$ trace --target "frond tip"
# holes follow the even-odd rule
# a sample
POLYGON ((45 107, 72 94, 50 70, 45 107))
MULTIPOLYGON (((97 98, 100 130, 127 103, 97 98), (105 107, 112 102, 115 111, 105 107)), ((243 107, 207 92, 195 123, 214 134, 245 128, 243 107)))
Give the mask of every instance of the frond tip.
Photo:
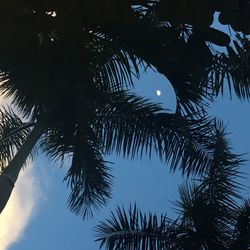
POLYGON ((116 214, 111 213, 111 218, 105 222, 103 222, 95 228, 97 236, 97 240, 95 241, 100 241, 100 248, 106 245, 106 249, 120 250, 123 249, 136 249, 140 250, 149 249, 172 249, 173 243, 174 245, 173 239, 174 229, 176 225, 176 221, 172 221, 165 216, 161 216, 159 219, 156 215, 149 213, 148 216, 140 211, 135 204, 133 208, 131 205, 127 213, 123 207, 118 207, 116 210, 116 214))
POLYGON ((92 217, 93 213, 93 209, 97 209, 104 205, 106 205, 107 201, 111 196, 111 183, 112 177, 109 173, 109 169, 106 165, 107 163, 102 158, 101 154, 96 149, 90 141, 85 141, 83 140, 76 144, 72 159, 72 164, 65 178, 71 190, 68 200, 68 205, 71 211, 78 215, 80 215, 84 218, 92 217))

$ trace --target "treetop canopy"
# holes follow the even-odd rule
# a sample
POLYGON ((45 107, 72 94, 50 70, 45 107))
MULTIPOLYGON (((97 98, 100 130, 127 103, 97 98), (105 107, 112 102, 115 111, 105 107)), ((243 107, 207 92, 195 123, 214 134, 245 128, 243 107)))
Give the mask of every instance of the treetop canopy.
POLYGON ((86 30, 89 32, 91 28, 100 28, 104 33, 112 28, 122 29, 126 28, 133 31, 135 25, 142 25, 142 19, 155 20, 156 23, 167 24, 173 27, 178 27, 184 24, 188 24, 203 31, 204 39, 209 41, 213 40, 221 45, 227 45, 230 40, 226 35, 214 30, 209 29, 212 23, 215 12, 219 12, 219 22, 222 24, 227 24, 231 26, 233 30, 242 32, 245 34, 250 34, 250 4, 248 0, 205 0, 201 1, 197 0, 134 0, 74 0, 70 1, 62 0, 45 1, 37 0, 20 0, 6 1, 1 1, 1 24, 0 29, 3 37, 6 42, 22 44, 31 39, 35 39, 39 44, 58 39, 62 34, 76 37, 79 37, 81 32, 81 41, 88 39, 83 39, 83 34, 86 30))

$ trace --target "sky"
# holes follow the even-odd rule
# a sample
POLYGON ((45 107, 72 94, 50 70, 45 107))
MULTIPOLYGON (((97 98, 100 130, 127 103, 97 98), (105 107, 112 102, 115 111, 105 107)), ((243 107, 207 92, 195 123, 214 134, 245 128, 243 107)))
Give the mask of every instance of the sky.
MULTIPOLYGON (((109 217, 110 211, 115 209, 118 204, 127 207, 135 202, 145 212, 150 211, 159 213, 166 213, 171 217, 175 217, 172 201, 176 200, 178 187, 183 181, 179 173, 170 174, 167 166, 163 165, 154 154, 150 161, 146 156, 141 160, 130 160, 111 156, 107 159, 115 163, 111 165, 114 177, 113 196, 107 206, 95 213, 93 219, 83 220, 69 211, 66 206, 68 190, 62 180, 64 176, 65 170, 52 163, 45 157, 39 154, 33 162, 29 164, 21 173, 10 201, 0 218, 0 250, 42 250, 46 249, 75 250, 85 249, 94 250, 100 246, 95 241, 93 228, 99 221, 109 217)), ((243 153, 250 153, 250 144, 247 134, 250 123, 249 112, 250 104, 242 103, 236 99, 232 101, 227 97, 219 98, 209 112, 223 119, 227 125, 236 152, 243 153)), ((174 111, 175 103, 173 92, 165 78, 153 72, 142 75, 142 79, 136 83, 136 91, 143 96, 162 103, 167 108, 174 111), (157 90, 161 90, 161 95, 157 96, 157 90)), ((242 170, 249 172, 245 166, 242 170)), ((249 194, 247 189, 244 194, 249 194)))

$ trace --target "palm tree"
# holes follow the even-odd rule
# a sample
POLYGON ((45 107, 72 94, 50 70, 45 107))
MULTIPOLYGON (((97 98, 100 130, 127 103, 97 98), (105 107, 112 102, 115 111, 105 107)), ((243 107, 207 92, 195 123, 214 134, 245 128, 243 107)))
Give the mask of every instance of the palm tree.
MULTIPOLYGON (((110 174, 103 156, 112 152, 133 157, 146 151, 150 155, 152 148, 165 160, 172 160, 172 169, 176 168, 179 163, 184 172, 201 171, 210 161, 210 156, 205 143, 211 127, 208 120, 201 121, 196 113, 189 117, 164 113, 161 108, 127 92, 128 87, 132 86, 133 75, 139 77, 139 68, 148 66, 144 58, 140 58, 127 45, 121 46, 120 38, 99 30, 98 20, 92 20, 88 13, 86 20, 78 19, 83 7, 80 2, 75 6, 66 2, 60 3, 53 3, 36 1, 30 2, 23 1, 16 6, 9 5, 6 1, 2 6, 5 11, 12 14, 5 17, 2 30, 5 35, 1 43, 2 59, 0 63, 2 85, 1 89, 4 94, 13 98, 13 102, 28 121, 17 127, 13 125, 7 126, 3 125, 3 131, 10 131, 10 135, 2 138, 3 146, 7 150, 1 158, 6 158, 2 177, 6 177, 4 185, 8 185, 10 191, 18 176, 19 171, 36 143, 40 140, 40 148, 51 157, 57 159, 72 156, 72 164, 65 178, 72 191, 69 200, 69 206, 75 212, 84 216, 88 214, 90 205, 96 207, 105 204, 110 195, 110 174), (18 137, 19 133, 24 133, 24 139, 20 145, 13 144, 14 136, 18 137), (9 60, 14 52, 16 60, 9 60), (29 134, 27 129, 33 127, 29 134), (13 155, 15 148, 18 152, 13 155)), ((112 16, 102 17, 103 27, 108 30, 109 24, 122 17, 112 16)), ((132 13, 132 22, 140 22, 140 18, 130 9, 127 14, 132 13)), ((90 1, 86 6, 93 11, 94 2, 90 1)), ((6 117, 12 117, 6 110, 6 117)))
MULTIPOLYGON (((105 154, 113 152, 133 157, 144 152, 150 155, 152 148, 166 161, 171 161, 173 171, 179 165, 184 173, 201 172, 211 163, 211 156, 207 145, 212 124, 198 113, 202 109, 204 102, 212 99, 218 78, 211 76, 211 68, 221 80, 226 75, 221 72, 221 65, 230 65, 231 61, 212 53, 207 46, 206 41, 227 45, 229 41, 227 35, 208 27, 197 29, 196 24, 179 25, 169 22, 159 10, 161 2, 151 1, 110 1, 108 6, 106 1, 76 1, 72 3, 65 1, 20 1, 15 5, 4 2, 2 6, 4 20, 1 28, 3 35, 0 44, 1 59, 0 64, 2 84, 1 89, 4 94, 13 98, 13 102, 29 122, 23 123, 18 127, 6 127, 7 131, 11 129, 11 134, 3 139, 10 154, 5 162, 3 173, 7 180, 4 185, 14 183, 23 164, 35 145, 40 140, 39 147, 51 157, 57 159, 72 155, 72 165, 69 169, 66 179, 72 191, 69 201, 70 208, 78 214, 87 215, 89 210, 82 204, 97 207, 105 203, 110 194, 110 174, 106 163, 103 158, 105 154), (154 67, 168 78, 175 88, 177 101, 177 111, 175 115, 166 113, 159 107, 125 91, 133 85, 133 76, 139 77, 139 72, 140 68, 154 67), (12 144, 13 137, 25 132, 29 128, 34 127, 29 134, 25 133, 21 145, 12 144), (18 151, 12 160, 13 147, 18 151)), ((241 86, 235 77, 237 87, 248 89, 248 85, 241 86)))
MULTIPOLYGON (((213 48, 213 44, 228 47, 230 42, 234 37, 210 27, 215 11, 225 12, 230 15, 233 8, 238 12, 237 1, 230 7, 224 0, 217 3, 208 1, 200 6, 199 1, 186 1, 186 5, 182 5, 180 0, 173 2, 169 1, 139 0, 122 0, 118 2, 113 0, 77 1, 70 3, 66 1, 53 1, 20 1, 15 7, 6 3, 2 4, 3 13, 13 13, 4 17, 2 31, 4 35, 0 45, 2 58, 0 63, 2 71, 8 72, 13 71, 13 66, 24 78, 23 68, 28 68, 42 80, 45 75, 37 69, 33 71, 34 67, 30 68, 31 64, 49 64, 48 60, 52 59, 51 50, 56 51, 53 63, 57 64, 63 53, 67 53, 69 45, 72 50, 68 54, 68 60, 72 61, 74 54, 78 53, 84 55, 82 48, 84 44, 88 46, 93 37, 111 45, 112 49, 116 48, 127 52, 138 57, 154 67, 168 78, 176 91, 179 104, 187 110, 193 110, 195 104, 199 106, 204 97, 211 97, 211 91, 219 88, 225 80, 229 80, 235 68, 231 65, 236 61, 231 58, 225 61, 225 55, 213 48), (180 20, 171 20, 180 16, 180 20), (58 46, 59 40, 64 42, 58 46), (37 47, 44 48, 37 51, 37 47), (14 60, 10 60, 13 54, 14 60)), ((249 84, 242 84, 236 77, 232 86, 239 90, 243 89, 249 90, 249 84)), ((241 5, 242 12, 246 6, 241 5)), ((78 60, 83 60, 79 55, 78 60)), ((246 56, 248 52, 243 50, 246 56)))
MULTIPOLYGON (((11 68, 10 73, 2 73, 3 82, 1 87, 5 95, 13 97, 13 101, 30 122, 19 125, 21 130, 33 125, 32 130, 21 147, 17 147, 18 152, 12 159, 8 158, 9 163, 3 170, 4 176, 10 180, 14 183, 23 164, 37 141, 41 138, 40 147, 52 158, 63 158, 68 155, 72 155, 72 164, 65 179, 71 188, 72 192, 69 199, 69 206, 76 213, 87 217, 90 207, 96 207, 105 204, 110 195, 110 176, 107 165, 103 159, 104 154, 114 152, 133 157, 138 153, 149 152, 154 148, 160 156, 168 160, 174 155, 172 163, 173 170, 182 159, 183 171, 191 172, 190 163, 195 161, 198 156, 209 162, 209 155, 204 143, 210 130, 209 121, 205 121, 201 125, 201 119, 195 119, 166 113, 159 107, 123 90, 131 83, 133 73, 130 67, 130 60, 134 65, 135 71, 138 75, 137 60, 132 55, 111 49, 108 45, 102 46, 102 39, 97 43, 94 39, 90 48, 82 48, 86 53, 92 53, 91 57, 85 59, 71 51, 67 52, 73 57, 71 66, 68 70, 60 71, 67 68, 69 55, 64 53, 55 68, 54 61, 59 55, 57 50, 51 51, 51 62, 46 65, 35 64, 28 67, 29 63, 24 62, 22 68, 11 68), (46 72, 48 79, 38 78, 38 85, 27 84, 35 81, 36 75, 30 74, 31 67, 33 72, 46 72), (87 69, 81 68, 82 63, 86 65, 87 69)), ((46 48, 37 48, 44 53, 39 55, 43 58, 46 48)), ((12 132, 9 137, 10 141, 16 134, 12 132)), ((6 127, 7 131, 12 131, 13 127, 6 127)), ((8 145, 11 149, 12 144, 8 145)), ((53 46, 57 46, 56 42, 53 46)))
POLYGON ((249 249, 250 244, 249 235, 249 214, 250 208, 248 200, 244 201, 242 206, 237 204, 241 199, 239 191, 242 187, 236 180, 240 176, 239 167, 243 162, 240 156, 232 153, 228 142, 225 137, 225 130, 218 123, 214 135, 214 142, 210 145, 213 152, 213 164, 201 176, 197 176, 192 185, 187 183, 179 188, 180 199, 175 203, 177 206, 178 218, 175 220, 168 218, 164 214, 159 217, 151 214, 147 215, 142 213, 136 206, 134 208, 130 207, 128 213, 122 208, 118 207, 116 213, 111 213, 111 218, 96 227, 97 235, 97 241, 100 241, 100 248, 104 246, 108 249, 176 249, 182 250, 193 249, 201 250, 202 249, 249 249))

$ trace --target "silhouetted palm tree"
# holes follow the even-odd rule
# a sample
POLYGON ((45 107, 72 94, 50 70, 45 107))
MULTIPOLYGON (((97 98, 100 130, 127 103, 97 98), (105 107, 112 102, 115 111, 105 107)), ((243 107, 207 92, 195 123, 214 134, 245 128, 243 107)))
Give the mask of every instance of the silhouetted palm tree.
MULTIPOLYGON (((21 167, 39 139, 42 150, 53 158, 63 158, 68 155, 72 155, 72 164, 66 178, 72 190, 69 203, 72 210, 84 215, 88 213, 84 204, 96 207, 105 203, 110 194, 110 174, 103 157, 107 153, 116 152, 125 156, 133 156, 146 152, 150 155, 152 148, 165 160, 171 160, 173 170, 179 165, 184 173, 201 172, 211 163, 211 157, 207 148, 211 126, 209 121, 199 115, 198 110, 203 109, 203 103, 213 98, 214 91, 219 94, 224 78, 236 71, 234 61, 220 53, 212 53, 205 41, 209 41, 225 46, 229 44, 230 39, 228 35, 208 27, 208 21, 203 28, 186 18, 180 22, 169 21, 161 7, 162 1, 103 1, 36 1, 20 1, 15 5, 4 1, 1 6, 3 22, 1 27, 2 37, 0 44, 1 89, 4 94, 13 98, 13 102, 28 120, 28 124, 24 123, 19 126, 5 127, 9 132, 11 128, 18 133, 23 133, 22 146, 13 144, 13 137, 18 135, 11 130, 11 135, 4 139, 8 156, 3 172, 9 178, 7 182, 15 182, 21 167), (127 92, 133 84, 133 76, 139 77, 140 68, 145 68, 154 67, 168 78, 176 91, 177 105, 176 115, 163 113, 161 108, 127 92), (19 150, 12 160, 13 147, 19 150), (29 125, 34 127, 28 136, 29 125), (188 22, 183 26, 182 21, 188 22)), ((242 85, 242 80, 235 76, 232 81, 240 96, 249 97, 249 87, 247 83, 242 85)))
MULTIPOLYGON (((76 5, 66 2, 58 2, 24 1, 14 6, 6 2, 2 4, 4 22, 2 27, 3 39, 0 46, 2 55, 0 64, 2 85, 1 90, 7 96, 11 96, 14 103, 29 122, 16 127, 14 123, 9 126, 3 124, 4 134, 12 133, 3 139, 5 151, 2 158, 6 158, 3 173, 9 179, 5 185, 16 182, 19 171, 39 138, 41 149, 51 157, 64 159, 68 155, 72 156, 72 164, 66 177, 72 192, 69 201, 70 208, 77 213, 87 216, 90 206, 96 207, 106 203, 106 199, 110 196, 110 174, 107 165, 103 159, 103 155, 113 152, 127 156, 133 156, 146 152, 150 155, 152 149, 156 150, 160 157, 167 160, 171 159, 174 170, 181 160, 181 166, 184 172, 197 171, 210 161, 210 157, 206 148, 205 141, 210 129, 209 122, 203 121, 204 125, 200 123, 201 118, 184 117, 180 115, 162 114, 163 110, 156 105, 148 103, 139 97, 125 91, 132 86, 132 79, 134 75, 139 77, 139 67, 146 67, 146 63, 127 46, 121 46, 120 38, 98 29, 106 29, 117 20, 122 24, 123 17, 113 11, 110 16, 108 9, 98 9, 107 15, 92 15, 96 8, 95 2, 90 1, 83 3, 76 1, 76 5), (14 138, 24 132, 21 143, 13 143, 14 138), (29 134, 27 129, 29 125, 34 127, 29 134), (13 158, 13 147, 18 151, 13 158)), ((135 21, 140 24, 140 19, 130 6, 129 11, 135 21)), ((127 3, 123 1, 124 5, 112 3, 114 8, 126 7, 127 3)), ((16 118, 5 112, 6 117, 16 118)), ((127 19, 129 14, 125 12, 127 19)), ((197 113, 192 116, 197 117, 197 113)))
MULTIPOLYGON (((231 84, 229 80, 237 67, 233 58, 227 59, 227 55, 213 48, 213 44, 229 48, 230 40, 234 41, 234 36, 229 36, 223 32, 210 27, 215 11, 232 14, 232 10, 239 11, 237 0, 231 2, 231 6, 222 1, 216 2, 209 0, 202 5, 197 1, 187 0, 184 6, 181 1, 123 0, 118 2, 113 0, 87 0, 83 2, 76 0, 69 2, 65 0, 52 2, 38 0, 18 2, 16 6, 5 1, 2 5, 3 23, 1 30, 3 37, 0 43, 1 60, 0 65, 1 71, 9 72, 18 71, 20 77, 24 77, 26 86, 31 84, 26 79, 26 71, 33 74, 44 83, 44 66, 40 69, 35 66, 47 65, 50 70, 59 72, 66 68, 70 72, 69 62, 72 63, 71 69, 82 68, 83 58, 92 57, 93 53, 82 48, 90 44, 93 49, 93 38, 103 55, 102 59, 110 60, 110 55, 117 51, 115 56, 127 53, 134 58, 134 55, 156 69, 167 77, 175 89, 179 107, 184 107, 186 111, 193 111, 194 105, 201 105, 201 101, 206 97, 210 97, 213 89, 219 90, 223 85, 223 80, 227 80, 240 96, 249 97, 249 84, 240 81, 235 73, 231 84), (60 66, 54 67, 59 63, 65 62, 60 66), (76 61, 82 63, 76 67, 76 61)), ((238 50, 236 55, 242 57, 241 66, 247 62, 242 55, 247 55, 249 51, 246 47, 239 54, 238 50)), ((246 1, 242 1, 240 11, 246 10, 246 1)), ((54 85, 52 77, 47 86, 54 85)), ((71 72, 68 77, 72 77, 71 72)))
MULTIPOLYGON (((21 128, 25 128, 29 125, 34 127, 26 140, 12 160, 13 153, 8 158, 9 163, 2 172, 9 177, 14 183, 22 166, 37 141, 41 138, 41 147, 50 157, 63 159, 67 155, 72 155, 72 165, 66 177, 72 191, 69 201, 70 208, 78 214, 87 215, 91 206, 97 207, 104 204, 110 196, 110 176, 107 165, 103 159, 103 155, 114 152, 121 153, 125 156, 133 156, 146 152, 150 154, 152 149, 155 149, 159 156, 167 160, 172 159, 172 168, 175 169, 179 162, 182 161, 183 171, 190 172, 197 166, 197 162, 203 160, 203 168, 210 160, 208 151, 205 147, 206 136, 210 131, 209 121, 165 113, 163 109, 123 90, 127 85, 131 84, 132 72, 130 62, 134 62, 135 73, 137 70, 137 64, 136 59, 128 54, 123 54, 118 51, 116 56, 114 49, 109 56, 108 46, 102 47, 93 40, 93 47, 87 48, 83 47, 87 53, 92 53, 91 57, 84 58, 80 55, 71 54, 72 60, 71 67, 67 68, 69 54, 58 55, 56 50, 52 50, 50 56, 52 63, 31 65, 28 71, 29 61, 25 66, 25 61, 22 69, 13 67, 9 73, 3 73, 2 78, 3 82, 1 87, 5 94, 12 97, 15 104, 29 121, 29 123, 20 124, 21 128), (37 84, 28 84, 36 80, 36 75, 43 72, 45 76, 37 77, 37 84), (54 67, 55 58, 62 56, 54 67), (196 163, 190 169, 190 162, 196 163), (30 69, 37 74, 30 74, 30 69), (81 68, 82 63, 87 68, 81 68)), ((2 127, 8 131, 19 130, 10 123, 10 127, 2 127)), ((5 145, 13 151, 12 144, 8 145, 9 140, 4 140, 5 145)), ((8 137, 12 139, 17 134, 13 133, 8 137)), ((40 48, 44 54, 44 48, 40 48)))
POLYGON ((205 141, 208 136, 210 127, 197 120, 172 114, 158 113, 163 110, 155 104, 151 104, 136 96, 123 91, 100 94, 88 104, 84 103, 76 106, 73 98, 73 105, 67 105, 64 110, 55 109, 50 112, 41 114, 33 113, 29 122, 16 125, 11 121, 15 119, 5 111, 4 115, 11 119, 10 123, 2 126, 3 134, 8 134, 1 144, 1 159, 6 158, 3 173, 9 175, 15 181, 22 166, 36 143, 40 138, 40 148, 51 158, 64 160, 66 156, 72 156, 72 164, 65 178, 68 182, 72 190, 69 202, 70 208, 78 214, 87 215, 91 206, 97 207, 104 204, 110 196, 110 189, 111 177, 106 163, 103 159, 104 155, 114 152, 132 158, 136 155, 146 153, 150 156, 152 150, 155 150, 158 155, 165 160, 171 160, 173 170, 180 164, 184 172, 198 171, 206 167, 210 160, 209 150, 205 148, 205 141), (16 143, 15 139, 19 134, 23 135, 16 143), (27 128, 31 126, 35 127, 29 133, 27 128), (12 160, 14 148, 18 150, 12 160), (203 163, 198 166, 198 162, 203 163), (200 148, 203 144, 204 148, 200 148))
POLYGON ((97 241, 101 242, 100 247, 104 246, 108 249, 176 249, 182 250, 195 249, 199 250, 204 249, 249 249, 250 245, 249 230, 249 214, 250 208, 248 200, 244 201, 242 207, 238 205, 241 198, 239 191, 242 187, 238 182, 237 178, 240 176, 239 167, 243 161, 240 156, 233 154, 225 137, 225 131, 218 123, 214 136, 214 142, 210 146, 213 153, 213 163, 210 168, 200 176, 195 176, 196 179, 192 185, 187 183, 179 188, 179 200, 175 203, 177 206, 178 218, 174 220, 168 218, 162 214, 160 220, 157 215, 148 214, 148 216, 135 207, 130 207, 128 213, 122 208, 118 207, 116 214, 112 213, 111 218, 97 226, 97 241))

